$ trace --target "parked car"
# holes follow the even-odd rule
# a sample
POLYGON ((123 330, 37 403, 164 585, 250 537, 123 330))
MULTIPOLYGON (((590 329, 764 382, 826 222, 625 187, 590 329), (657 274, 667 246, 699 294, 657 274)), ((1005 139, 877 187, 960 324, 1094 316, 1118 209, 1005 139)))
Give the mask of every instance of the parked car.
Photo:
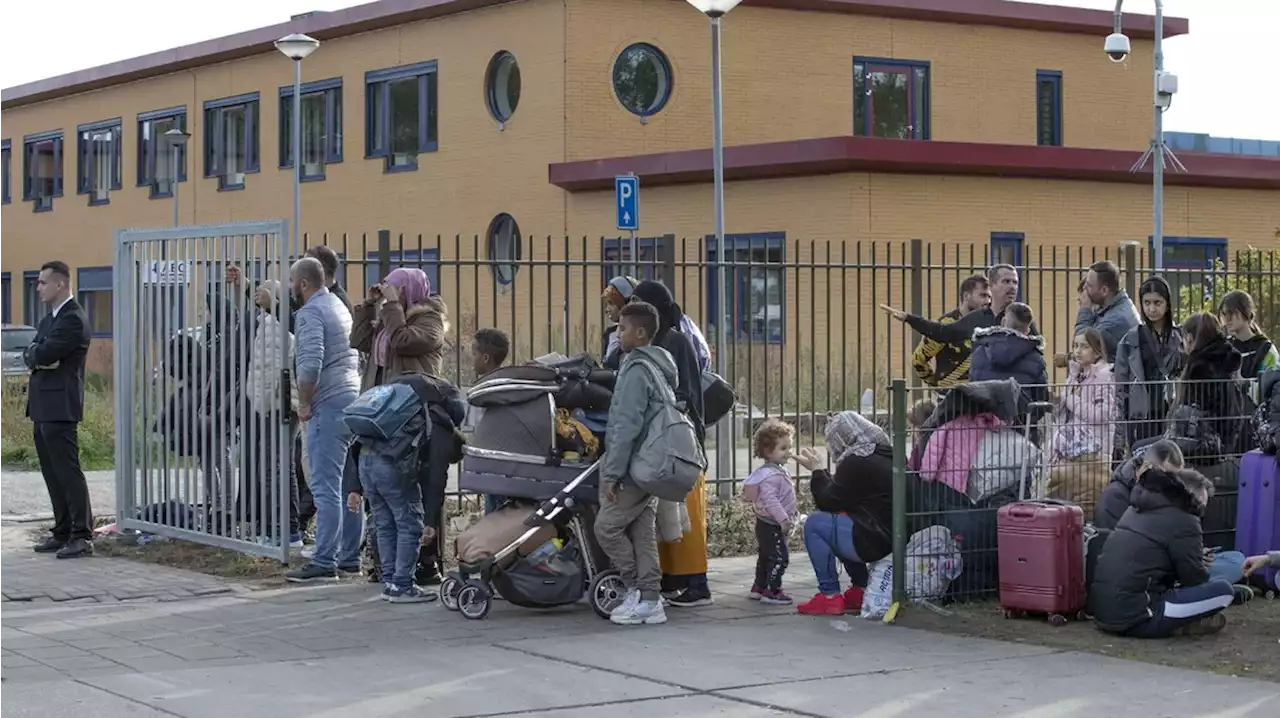
POLYGON ((30 371, 26 366, 23 357, 24 350, 34 341, 37 331, 34 327, 23 325, 13 325, 5 324, 0 327, 2 336, 3 359, 2 360, 4 378, 20 378, 29 375, 30 371))

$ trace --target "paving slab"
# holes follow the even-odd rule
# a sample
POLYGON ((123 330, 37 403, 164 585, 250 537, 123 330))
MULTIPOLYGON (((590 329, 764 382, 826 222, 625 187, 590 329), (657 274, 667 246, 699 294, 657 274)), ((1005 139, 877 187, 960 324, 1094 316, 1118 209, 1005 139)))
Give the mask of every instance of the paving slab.
POLYGON ((935 666, 925 670, 916 669, 728 690, 724 694, 815 716, 879 718, 925 715, 953 718, 1132 718, 1136 716, 1168 718, 1249 718, 1280 715, 1280 685, 1162 667, 1080 653, 1056 653, 1021 657, 1017 660, 935 666))
POLYGON ((717 716, 728 718, 785 718, 796 714, 765 707, 708 695, 693 695, 637 701, 624 704, 590 705, 571 708, 516 713, 515 717, 536 716, 540 718, 599 718, 605 714, 610 718, 651 718, 655 716, 678 716, 684 718, 711 718, 717 716))
POLYGON ((168 714, 88 685, 66 680, 33 684, 12 684, 5 681, 3 713, 4 718, 83 718, 90 716, 105 718, 162 718, 168 714))

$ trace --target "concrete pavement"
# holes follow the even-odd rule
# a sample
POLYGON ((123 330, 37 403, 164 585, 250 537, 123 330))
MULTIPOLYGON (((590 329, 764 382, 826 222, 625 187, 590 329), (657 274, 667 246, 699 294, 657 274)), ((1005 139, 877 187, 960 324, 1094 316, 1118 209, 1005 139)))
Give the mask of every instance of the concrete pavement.
MULTIPOLYGON (((402 716, 471 717, 500 715, 593 718, 600 716, 865 716, 945 715, 949 718, 1134 718, 1241 718, 1276 715, 1280 685, 1165 668, 1041 647, 945 636, 858 620, 799 617, 787 608, 762 606, 742 598, 751 580, 753 559, 716 560, 710 577, 719 600, 714 607, 670 611, 666 626, 627 629, 612 627, 582 605, 538 613, 498 602, 487 621, 471 622, 436 605, 390 605, 376 599, 376 587, 365 584, 255 591, 240 589, 209 597, 175 589, 211 578, 146 566, 161 595, 107 602, 57 601, 46 597, 2 604, 3 715, 224 718, 240 714, 319 718, 402 716)), ((39 557, 24 561, 24 536, 5 530, 4 586, 15 580, 56 590, 69 582, 110 588, 137 565, 118 559, 97 558, 71 562, 39 557)), ((813 591, 808 568, 796 564, 787 579, 797 595, 813 591)))

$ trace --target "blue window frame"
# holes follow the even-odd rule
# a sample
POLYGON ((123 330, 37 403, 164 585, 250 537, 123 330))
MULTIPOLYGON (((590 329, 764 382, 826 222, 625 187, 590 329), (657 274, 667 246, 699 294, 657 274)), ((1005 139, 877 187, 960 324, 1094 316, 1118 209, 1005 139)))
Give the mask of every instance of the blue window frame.
POLYGON ((63 134, 62 129, 25 136, 23 141, 24 155, 23 200, 33 202, 33 212, 52 211, 54 198, 63 196, 63 134))
POLYGON ((89 206, 109 205, 111 191, 122 189, 122 127, 120 117, 108 120, 80 125, 77 128, 77 155, 78 161, 77 194, 88 195, 89 206))
MULTIPOLYGON (((780 344, 785 333, 786 306, 785 271, 786 236, 784 232, 727 235, 725 239, 726 247, 731 254, 726 272, 730 277, 731 314, 730 321, 740 339, 780 344)), ((714 327, 718 317, 717 294, 717 243, 714 235, 705 238, 706 254, 709 263, 707 289, 708 327, 714 327)))
POLYGON ((165 138, 166 133, 174 129, 187 131, 187 111, 185 105, 142 113, 137 116, 137 187, 148 186, 151 199, 172 197, 174 152, 178 161, 177 182, 187 181, 187 149, 185 144, 175 145, 165 138))
MULTIPOLYGON (((390 252, 390 269, 401 267, 413 267, 422 269, 427 275, 433 291, 439 291, 439 251, 435 249, 394 251, 390 252)), ((365 285, 367 287, 380 283, 384 277, 379 272, 379 256, 377 252, 370 252, 367 256, 364 273, 365 285)))
POLYGON ((0 141, 0 173, 0 202, 8 205, 11 201, 11 170, 12 160, 11 141, 7 139, 0 141))
POLYGON ((853 57, 854 79, 853 97, 854 111, 853 135, 869 137, 926 140, 930 139, 930 63, 921 61, 867 57, 853 57))
POLYGON ((12 291, 11 272, 3 272, 0 276, 0 283, 2 283, 0 290, 2 302, 2 307, 0 307, 0 323, 8 324, 12 322, 12 291))
POLYGON ((39 270, 28 270, 23 272, 23 319, 25 324, 35 327, 44 317, 50 309, 40 300, 38 289, 39 270))
POLYGON ((204 103, 205 120, 204 137, 205 178, 218 177, 220 191, 243 189, 246 174, 259 171, 259 94, 255 92, 237 96, 208 101, 204 103))
POLYGON ((113 292, 112 267, 82 267, 78 269, 76 285, 78 301, 85 309, 88 319, 91 337, 111 337, 113 324, 112 304, 113 292))
MULTIPOLYGON (((665 266, 660 262, 665 255, 666 247, 665 239, 661 237, 643 237, 636 240, 640 265, 637 269, 638 274, 637 279, 644 280, 666 281, 665 266)), ((603 283, 607 284, 610 279, 630 271, 631 257, 631 244, 629 238, 605 238, 602 249, 603 269, 603 283)))
MULTIPOLYGON (((1163 241, 1164 245, 1164 267, 1171 269, 1187 269, 1194 270, 1213 269, 1217 263, 1226 264, 1228 239, 1224 238, 1184 237, 1172 237, 1166 236, 1163 241)), ((1148 249, 1154 255, 1154 239, 1148 236, 1148 249)))
MULTIPOLYGON (((301 140, 303 161, 301 177, 303 181, 325 180, 325 166, 342 162, 342 78, 334 78, 301 85, 301 140)), ((293 86, 289 85, 279 89, 279 168, 292 168, 293 138, 293 86)))
POLYGON ((366 87, 366 158, 384 158, 384 172, 417 170, 419 154, 436 151, 438 147, 438 122, 437 101, 438 89, 437 64, 434 60, 417 64, 367 72, 365 77, 366 87))
POLYGON ((1036 74, 1036 98, 1037 144, 1044 146, 1063 146, 1062 132, 1062 75, 1061 71, 1038 70, 1036 74))
MULTIPOLYGON (((992 231, 990 235, 990 265, 1007 264, 1017 267, 1021 273, 1023 267, 1023 252, 1025 241, 1025 234, 1020 232, 1002 232, 992 231)), ((1023 301, 1023 283, 1019 282, 1017 301, 1023 301)))

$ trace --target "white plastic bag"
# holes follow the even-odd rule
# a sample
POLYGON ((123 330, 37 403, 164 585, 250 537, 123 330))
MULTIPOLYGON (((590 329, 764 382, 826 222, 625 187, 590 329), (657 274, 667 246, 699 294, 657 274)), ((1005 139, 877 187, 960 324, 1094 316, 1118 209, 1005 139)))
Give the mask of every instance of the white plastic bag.
POLYGON ((959 545, 945 526, 935 525, 921 530, 911 536, 906 548, 905 586, 908 596, 914 600, 935 600, 944 597, 951 582, 961 574, 963 566, 959 545))
POLYGON ((880 619, 887 613, 893 602, 893 557, 889 555, 879 561, 874 562, 868 565, 869 575, 868 585, 864 592, 864 596, 860 616, 865 619, 880 619))

